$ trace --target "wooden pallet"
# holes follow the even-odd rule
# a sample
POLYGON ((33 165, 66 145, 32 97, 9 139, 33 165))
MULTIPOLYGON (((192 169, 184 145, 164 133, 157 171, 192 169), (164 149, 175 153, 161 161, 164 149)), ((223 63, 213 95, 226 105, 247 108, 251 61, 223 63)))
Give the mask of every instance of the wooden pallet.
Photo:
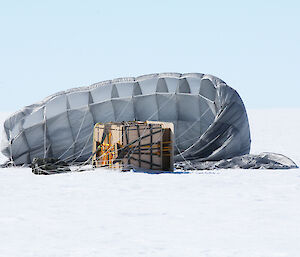
POLYGON ((173 123, 150 121, 143 122, 137 121, 132 121, 130 122, 119 122, 97 123, 94 128, 93 145, 93 152, 95 152, 93 159, 93 167, 104 167, 126 169, 132 167, 146 169, 168 171, 173 171, 173 156, 174 128, 173 123))

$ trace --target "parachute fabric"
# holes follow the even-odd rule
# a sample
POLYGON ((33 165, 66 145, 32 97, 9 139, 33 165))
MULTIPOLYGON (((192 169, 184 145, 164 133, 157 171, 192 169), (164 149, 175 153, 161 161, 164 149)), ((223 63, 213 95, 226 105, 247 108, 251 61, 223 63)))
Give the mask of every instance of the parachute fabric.
POLYGON ((141 76, 136 78, 123 78, 96 83, 88 87, 80 87, 57 93, 48 97, 41 102, 25 107, 8 118, 4 123, 4 133, 2 147, 2 153, 17 165, 28 164, 35 158, 56 158, 71 163, 78 161, 86 161, 92 153, 92 136, 94 124, 98 122, 145 120, 173 122, 175 130, 175 161, 181 161, 198 159, 202 161, 226 159, 250 153, 250 133, 247 115, 244 105, 237 92, 220 79, 213 76, 196 73, 161 73, 141 76))

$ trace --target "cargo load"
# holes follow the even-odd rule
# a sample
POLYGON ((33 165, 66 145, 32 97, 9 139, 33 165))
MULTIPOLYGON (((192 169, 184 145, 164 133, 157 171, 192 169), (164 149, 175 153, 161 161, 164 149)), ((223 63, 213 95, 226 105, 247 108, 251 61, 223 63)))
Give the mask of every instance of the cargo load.
POLYGON ((148 121, 144 122, 140 121, 133 121, 129 122, 119 122, 97 123, 94 128, 93 141, 93 156, 92 163, 94 167, 106 167, 126 170, 132 168, 137 168, 166 171, 173 171, 174 163, 173 157, 174 127, 173 123, 154 121, 148 121))

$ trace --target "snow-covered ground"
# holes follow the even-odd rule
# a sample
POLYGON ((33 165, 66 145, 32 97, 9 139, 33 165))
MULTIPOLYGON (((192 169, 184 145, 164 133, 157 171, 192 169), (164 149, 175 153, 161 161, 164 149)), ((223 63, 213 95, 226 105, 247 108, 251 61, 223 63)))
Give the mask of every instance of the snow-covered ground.
MULTIPOLYGON (((141 173, 121 173, 114 171, 101 170, 89 172, 48 176, 36 176, 27 168, 15 168, 11 169, 0 169, 0 257, 30 257, 43 256, 60 257, 95 256, 108 257, 160 256, 164 257, 183 256, 203 257, 207 256, 250 257, 300 256, 300 170, 269 171, 263 170, 230 170, 181 174, 167 174, 153 175, 141 173)), ((291 158, 300 165, 300 151, 298 147, 300 140, 300 109, 280 110, 252 110, 248 111, 252 135, 252 152, 272 151, 284 154, 291 158)), ((5 119, 4 113, 0 118, 5 119)))

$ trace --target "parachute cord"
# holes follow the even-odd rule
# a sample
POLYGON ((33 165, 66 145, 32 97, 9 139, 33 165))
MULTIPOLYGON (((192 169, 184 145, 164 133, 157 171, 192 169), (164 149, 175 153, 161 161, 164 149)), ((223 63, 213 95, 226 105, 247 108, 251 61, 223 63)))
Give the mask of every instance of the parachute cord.
POLYGON ((50 142, 48 149, 47 147, 45 156, 47 156, 48 153, 52 144, 50 142))
MULTIPOLYGON (((89 163, 94 155, 99 150, 97 149, 96 151, 92 153, 88 159, 88 160, 85 161, 80 163, 80 164, 77 169, 76 169, 71 172, 75 172, 84 171, 80 169, 85 165, 89 163)), ((107 154, 107 152, 109 152, 113 146, 109 147, 111 148, 108 148, 106 152, 104 152, 101 156, 97 157, 100 158, 107 154)), ((127 147, 123 147, 121 148, 120 149, 120 150, 124 149, 127 147)), ((132 152, 129 156, 129 159, 130 157, 133 153, 132 152)), ((42 166, 38 166, 41 167, 46 166, 44 165, 40 165, 42 166)), ((87 151, 91 151, 88 149, 84 150, 87 151)), ((55 163, 56 165, 59 161, 55 163)), ((84 169, 87 170, 91 170, 89 169, 84 169)), ((92 170, 95 168, 91 168, 92 170)), ((82 152, 84 152, 83 150, 82 152)), ((162 134, 161 135, 162 137, 162 134)), ((161 138, 160 139, 161 141, 161 138)))
MULTIPOLYGON (((75 159, 75 155, 77 158, 78 152, 79 154, 82 150, 81 148, 80 150, 74 153, 69 156, 62 159, 62 161, 65 161, 73 158, 74 157, 75 159)), ((83 138, 83 139, 86 138, 90 137, 90 134, 88 135, 84 137, 83 138)), ((91 144, 91 143, 87 145, 88 146, 92 145, 91 144)))
POLYGON ((43 117, 44 115, 43 119, 44 117, 44 158, 46 158, 46 149, 47 141, 46 132, 47 128, 46 121, 46 107, 44 107, 44 112, 43 117))
POLYGON ((177 139, 184 135, 198 123, 196 122, 199 122, 203 116, 207 113, 210 108, 208 107, 204 113, 200 116, 200 118, 193 122, 193 124, 181 134, 175 138, 177 139))
MULTIPOLYGON (((192 165, 190 161, 186 160, 186 159, 183 155, 183 154, 180 150, 176 142, 176 139, 175 142, 174 142, 178 152, 179 152, 179 154, 182 158, 186 164, 187 164, 195 170, 197 170, 197 168, 196 168, 192 165)), ((201 115, 199 119, 194 122, 188 129, 183 132, 185 133, 183 133, 176 138, 177 139, 179 138, 188 132, 191 128, 195 126, 198 121, 200 121, 200 120, 207 112, 210 108, 208 107, 205 112, 201 115)), ((196 143, 193 143, 192 145, 187 148, 189 148, 193 147, 196 143)), ((187 140, 182 142, 185 142, 191 140, 191 139, 187 140)), ((195 138, 197 138, 196 136, 195 138)))
MULTIPOLYGON (((174 144, 177 149, 177 150, 181 156, 185 161, 188 165, 190 165, 193 169, 197 169, 196 168, 192 166, 190 162, 186 160, 184 156, 182 154, 178 147, 177 143, 176 142, 176 138, 174 141, 174 144)), ((166 101, 165 105, 164 105, 160 108, 159 108, 157 112, 167 104, 172 98, 173 97, 177 96, 175 94, 167 101, 166 101)), ((201 115, 201 117, 200 118, 204 116, 208 110, 209 108, 201 115)), ((181 135, 180 136, 184 135, 187 131, 191 129, 190 127, 188 130, 187 130, 181 135)), ((192 125, 192 126, 196 126, 195 125, 197 121, 192 125)), ((155 113, 152 115, 153 116, 155 113)))
POLYGON ((184 140, 180 142, 182 144, 186 142, 191 141, 198 138, 199 140, 199 136, 198 136, 184 140))
POLYGON ((71 165, 75 163, 73 162, 76 162, 77 159, 82 156, 82 154, 87 146, 91 144, 88 144, 88 143, 90 139, 93 134, 93 128, 91 132, 89 135, 87 140, 86 141, 84 146, 80 152, 80 153, 71 163, 71 165))
MULTIPOLYGON (((72 161, 70 165, 73 165, 79 157, 81 157, 83 152, 85 151, 86 147, 92 145, 88 143, 93 133, 93 129, 92 128, 91 132, 88 137, 82 150, 79 151, 79 155, 72 161)), ((46 116, 45 111, 46 113, 46 108, 44 108, 44 121, 45 125, 44 136, 44 159, 46 156, 46 137, 46 116)), ((164 107, 169 103, 175 95, 172 95, 159 109, 148 117, 147 120, 151 119, 155 114, 156 114, 164 107)), ((59 159, 74 145, 78 138, 79 134, 79 132, 78 131, 76 138, 76 139, 69 147, 59 158, 59 159)), ((122 112, 121 111, 116 119, 117 120, 118 120, 122 114, 123 114, 130 102, 128 101, 126 105, 123 109, 122 112)), ((78 152, 76 152, 76 153, 70 156, 63 159, 62 161, 65 161, 77 155, 78 152)), ((83 118, 81 123, 80 130, 82 129, 83 123, 84 120, 87 112, 87 110, 86 110, 84 118, 83 118)), ((146 127, 141 135, 143 136, 146 130, 146 127)), ((88 162, 86 161, 83 163, 85 164, 88 162)), ((88 161, 90 159, 89 157, 88 161)))
MULTIPOLYGON (((89 141, 92 134, 93 134, 93 129, 90 134, 86 137, 88 137, 84 146, 83 149, 70 156, 62 160, 65 161, 71 158, 76 155, 79 152, 81 153, 72 161, 70 165, 73 165, 80 156, 85 152, 90 151, 90 150, 85 147, 90 146, 93 144, 88 144, 89 141)), ((82 167, 89 163, 94 155, 97 151, 97 149, 95 152, 91 154, 87 160, 82 162, 81 163, 77 169, 72 172, 77 172, 81 170, 82 167)), ((184 161, 186 163, 195 170, 197 169, 182 155, 182 154, 176 142, 176 140, 174 140, 174 144, 177 149, 177 150, 184 161)), ((174 95, 166 101, 157 111, 150 115, 147 119, 148 120, 150 119, 163 108, 176 96, 174 95)), ((87 109, 82 120, 80 128, 78 134, 77 132, 76 141, 78 138, 80 130, 81 131, 83 124, 83 122, 87 113, 87 109)), ((181 137, 182 136, 194 126, 196 125, 197 121, 201 120, 199 119, 194 122, 191 127, 179 136, 177 138, 181 137)), ((119 115, 117 119, 119 118, 126 109, 126 108, 129 103, 129 101, 127 104, 119 115)), ((105 155, 109 151, 110 151, 111 147, 107 149, 107 151, 97 158, 100 158, 105 155)), ((140 137, 144 137, 146 130, 146 126, 142 132, 140 137)), ((131 152, 132 153, 129 155, 129 159, 138 146, 138 144, 131 152)), ((208 108, 201 116, 200 118, 204 116, 207 112, 210 109, 208 108)), ((74 142, 65 153, 63 153, 60 157, 64 155, 72 146, 74 142)), ((192 139, 189 139, 182 142, 190 141, 192 139)), ((120 148, 124 150, 125 147, 120 148)), ((160 141, 162 136, 161 134, 160 139, 160 141)), ((47 151, 49 150, 48 148, 47 151)), ((146 154, 141 154, 144 155, 146 154)))
MULTIPOLYGON (((73 165, 79 157, 81 157, 86 147, 92 145, 88 143, 93 133, 93 128, 90 133, 87 137, 87 139, 84 145, 83 149, 61 160, 61 161, 65 161, 74 157, 79 153, 79 155, 72 161, 70 165, 73 165)), ((71 148, 76 142, 82 129, 84 122, 88 109, 86 109, 84 116, 81 122, 80 128, 78 132, 74 141, 64 153, 60 155, 58 159, 59 159, 68 152, 71 148)), ((44 159, 46 156, 46 129, 45 127, 44 140, 44 159)), ((121 115, 125 110, 129 103, 129 101, 120 114, 121 115)), ((44 111, 44 122, 46 126, 46 121, 45 116, 46 118, 45 112, 45 108, 44 111)), ((55 163, 54 164, 60 163, 59 162, 60 160, 55 163)), ((111 115, 114 112, 110 112, 111 115)))
MULTIPOLYGON (((185 150, 184 152, 193 147, 198 141, 198 140, 195 142, 190 146, 186 149, 185 150)), ((181 152, 179 152, 180 156, 186 161, 186 160, 183 156, 181 152)), ((201 118, 203 116, 202 114, 201 118)))
POLYGON ((184 162, 190 166, 190 168, 191 166, 193 170, 197 170, 197 168, 196 168, 192 165, 190 161, 186 160, 186 159, 183 155, 181 151, 179 149, 175 140, 174 144, 178 151, 180 156, 183 158, 184 162))
MULTIPOLYGON (((118 115, 119 116, 115 117, 115 121, 117 121, 126 110, 130 102, 131 101, 128 101, 125 106, 124 106, 122 110, 118 115)), ((92 130, 91 133, 83 149, 84 150, 88 141, 90 140, 90 137, 93 133, 94 132, 92 128, 92 130)), ((88 161, 90 161, 91 157, 96 153, 92 153, 88 160, 84 162, 84 166, 87 162, 88 161)), ((78 155, 78 157, 70 164, 72 164, 81 156, 82 152, 78 155)), ((114 111, 112 112, 110 113, 112 113, 116 114, 115 113, 114 111)), ((114 108, 113 105, 112 108, 114 108)))
MULTIPOLYGON (((80 156, 82 156, 82 153, 84 153, 87 146, 89 146, 92 144, 88 144, 89 140, 93 133, 93 129, 87 138, 88 137, 82 150, 81 150, 79 155, 72 161, 70 165, 73 165, 80 156)), ((172 95, 157 111, 150 115, 147 119, 148 120, 150 119, 156 114, 170 102, 175 96, 176 95, 172 95)), ((77 169, 73 171, 76 172, 80 170, 82 166, 86 165, 87 163, 91 161, 92 158, 97 151, 93 153, 92 153, 88 159, 81 164, 77 169)), ((126 105, 116 119, 117 121, 119 118, 123 113, 126 109, 130 102, 128 101, 126 105)), ((78 152, 76 152, 76 153, 68 157, 63 159, 62 161, 66 161, 66 160, 71 158, 76 155, 77 155, 78 152)), ((141 138, 142 137, 144 136, 146 131, 146 126, 141 134, 141 138)), ((110 147, 102 156, 98 156, 100 157, 104 156, 110 149, 110 147)), ((137 148, 138 144, 133 150, 133 153, 136 148, 137 148)), ((67 151, 64 152, 66 152, 73 146, 71 145, 67 151)), ((59 161, 58 160, 55 164, 59 163, 59 161)), ((64 153, 60 156, 62 156, 66 153, 64 153)), ((79 138, 77 137, 76 136, 77 139, 76 140, 79 138)), ((130 157, 132 154, 131 152, 130 157)))
POLYGON ((75 145, 80 133, 83 126, 84 121, 87 113, 88 109, 86 109, 83 117, 81 123, 79 130, 73 142, 65 152, 58 157, 59 160, 62 156, 63 156, 71 149, 73 145, 75 145))
MULTIPOLYGON (((59 163, 61 161, 65 161, 70 157, 66 158, 62 160, 59 160, 56 162, 52 164, 55 165, 59 163)), ((82 162, 84 164, 82 166, 86 164, 89 160, 82 162)), ((45 163, 44 165, 40 165, 39 167, 45 167, 46 165, 45 163)), ((85 151, 83 150, 85 149, 81 150, 81 153, 85 151)), ((76 155, 78 153, 77 151, 76 155)), ((90 156, 91 157, 93 154, 90 156)), ((71 163, 70 166, 72 165, 71 163)), ((89 149, 88 151, 90 151, 89 149)))
MULTIPOLYGON (((12 143, 9 143, 10 149, 10 160, 13 164, 15 166, 14 164, 12 150, 12 143)), ((11 141, 13 140, 10 138, 12 138, 11 134, 11 130, 9 130, 9 134, 10 140, 11 141)))
MULTIPOLYGON (((167 100, 164 105, 159 108, 156 112, 149 116, 146 120, 148 120, 154 116, 155 114, 159 112, 159 110, 160 110, 168 104, 168 103, 174 96, 173 94, 169 100, 168 98, 168 102, 167 100)), ((79 168, 74 171, 74 172, 79 171, 81 167, 87 164, 92 158, 96 152, 92 153, 90 157, 89 156, 88 160, 83 163, 79 168)), ((146 131, 146 127, 145 127, 140 137, 143 137, 144 136, 146 131)), ((117 119, 115 120, 117 120, 126 109, 127 108, 123 108, 122 112, 119 114, 117 119)), ((101 156, 99 157, 101 157, 107 153, 110 149, 110 148, 101 156)), ((134 152, 138 145, 131 151, 134 152)), ((129 158, 130 158, 133 153, 132 152, 129 156, 129 158)), ((126 106, 130 103, 128 102, 126 106)), ((123 146, 121 149, 124 148, 123 146)))
MULTIPOLYGON (((63 159, 64 160, 59 160, 56 162, 52 164, 55 165, 59 163, 61 161, 66 161, 68 159, 72 158, 72 157, 77 155, 77 153, 82 152, 83 152, 84 148, 83 150, 81 150, 72 155, 68 157, 63 159)), ((38 167, 42 167, 46 165, 41 165, 38 167)), ((90 135, 89 136, 90 138, 90 135)))

